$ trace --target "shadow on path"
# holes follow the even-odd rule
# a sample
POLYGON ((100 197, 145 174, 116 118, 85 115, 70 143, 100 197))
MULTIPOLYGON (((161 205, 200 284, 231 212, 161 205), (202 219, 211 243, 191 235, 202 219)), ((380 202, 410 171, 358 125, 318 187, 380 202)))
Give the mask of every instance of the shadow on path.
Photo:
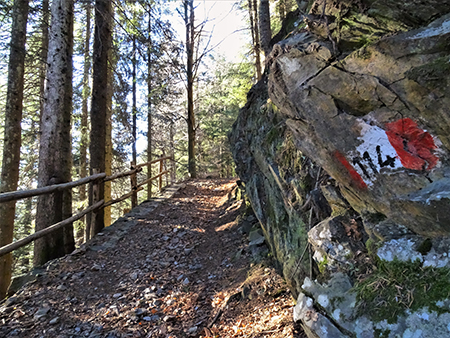
POLYGON ((234 200, 232 192, 236 185, 234 180, 193 180, 180 187, 173 197, 159 202, 157 206, 152 202, 143 203, 86 245, 72 254, 46 264, 46 270, 32 283, 27 285, 0 306, 0 337, 103 337, 107 338, 124 337, 306 337, 292 322, 292 299, 283 281, 272 268, 252 263, 246 238, 238 229, 236 218, 242 211, 242 201, 234 200))

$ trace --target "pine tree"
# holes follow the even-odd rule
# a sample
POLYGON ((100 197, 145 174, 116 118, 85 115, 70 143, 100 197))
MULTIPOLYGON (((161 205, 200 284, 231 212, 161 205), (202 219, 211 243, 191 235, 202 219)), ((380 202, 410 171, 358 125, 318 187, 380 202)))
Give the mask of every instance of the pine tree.
POLYGON ((188 170, 191 178, 197 178, 197 172, 195 154, 196 131, 194 105, 194 98, 193 94, 195 77, 194 70, 194 54, 195 32, 194 20, 195 18, 193 0, 184 0, 184 18, 186 29, 186 53, 187 57, 186 64, 187 94, 187 114, 188 136, 188 170))
MULTIPOLYGON (((43 113, 41 120, 41 134, 39 156, 38 187, 42 187, 54 184, 69 182, 71 178, 72 159, 71 154, 72 81, 73 27, 73 0, 53 0, 51 7, 51 22, 49 36, 49 42, 47 80, 43 113)), ((43 229, 62 220, 70 217, 72 213, 71 206, 72 198, 70 190, 62 192, 40 196, 38 200, 35 231, 43 229)), ((51 259, 60 257, 74 250, 73 226, 68 226, 35 241, 34 252, 34 265, 40 265, 51 259)))
MULTIPOLYGON (((90 75, 91 63, 90 47, 91 39, 91 4, 87 1, 85 5, 86 17, 86 26, 83 56, 84 60, 82 86, 82 102, 81 123, 80 127, 81 131, 80 148, 80 178, 87 177, 87 152, 89 140, 88 115, 89 115, 88 108, 88 101, 90 96, 89 75, 90 75)), ((86 198, 86 187, 84 185, 79 188, 79 199, 83 202, 86 198)))
MULTIPOLYGON (((11 34, 10 55, 9 61, 7 97, 5 109, 5 117, 4 138, 3 155, 0 188, 0 193, 16 190, 18 185, 19 173, 21 138, 21 124, 23 108, 24 74, 26 29, 29 7, 29 1, 25 0, 14 0, 11 34)), ((11 202, 0 204, 0 217, 1 221, 0 230, 0 247, 8 244, 12 242, 13 238, 15 211, 15 201, 11 202)), ((8 254, 0 258, 0 300, 5 297, 11 279, 12 255, 8 254)))
MULTIPOLYGON (((95 169, 100 172, 105 172, 106 133, 107 113, 109 107, 110 97, 108 70, 109 65, 110 51, 112 44, 112 5, 110 0, 96 0, 95 7, 95 28, 93 58, 93 85, 91 111, 90 151, 91 175, 95 169)), ((104 211, 95 212, 92 222, 92 226, 90 229, 90 237, 100 232, 104 226, 104 211)), ((104 184, 99 184, 99 197, 101 200, 104 196, 104 184)))
MULTIPOLYGON (((148 10, 147 8, 148 17, 147 36, 148 34, 147 49, 147 162, 152 161, 152 135, 153 137, 152 128, 152 87, 153 82, 152 69, 152 56, 153 52, 152 37, 152 5, 148 3, 148 10)), ((147 183, 147 199, 150 199, 152 196, 152 182, 147 183)), ((147 166, 147 179, 150 179, 152 176, 152 168, 151 164, 147 166)))
POLYGON ((260 55, 260 41, 259 32, 258 17, 257 4, 257 0, 248 0, 249 15, 250 19, 250 24, 252 40, 252 47, 255 57, 256 78, 258 82, 261 79, 262 75, 260 55))
POLYGON ((270 15, 270 9, 269 0, 260 0, 259 11, 259 17, 260 39, 260 43, 266 57, 268 56, 271 51, 270 43, 272 36, 271 30, 270 15))

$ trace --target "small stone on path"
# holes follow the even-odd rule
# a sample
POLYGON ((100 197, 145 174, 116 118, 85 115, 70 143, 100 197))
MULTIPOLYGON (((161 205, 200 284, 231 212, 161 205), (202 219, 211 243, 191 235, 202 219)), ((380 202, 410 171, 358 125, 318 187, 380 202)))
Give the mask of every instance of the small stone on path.
POLYGON ((51 320, 49 322, 50 325, 54 325, 58 323, 59 321, 59 317, 56 317, 51 320))
POLYGON ((50 310, 50 308, 46 307, 47 308, 42 308, 37 311, 34 315, 34 319, 36 320, 40 320, 46 317, 46 316, 50 310))

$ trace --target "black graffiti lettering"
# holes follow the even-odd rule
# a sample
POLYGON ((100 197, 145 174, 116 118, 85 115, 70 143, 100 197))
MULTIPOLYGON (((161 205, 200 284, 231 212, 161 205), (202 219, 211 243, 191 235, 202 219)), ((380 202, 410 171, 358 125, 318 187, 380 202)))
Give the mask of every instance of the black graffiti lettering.
POLYGON ((386 159, 387 160, 383 161, 381 151, 381 147, 378 145, 376 148, 377 153, 378 161, 379 166, 382 168, 386 166, 394 167, 395 165, 395 158, 388 155, 386 155, 386 159))
POLYGON ((374 160, 368 151, 365 151, 361 157, 357 156, 352 159, 353 165, 360 169, 360 173, 362 172, 364 177, 368 179, 372 179, 374 175, 379 174, 379 169, 384 167, 389 166, 393 168, 395 167, 395 158, 388 155, 383 155, 381 151, 381 145, 376 146, 377 158, 374 160), (385 160, 382 158, 385 157, 385 160))
POLYGON ((378 159, 378 163, 380 166, 381 167, 383 163, 381 152, 381 149, 379 145, 376 148, 377 155, 378 159))
POLYGON ((371 178, 369 174, 366 169, 361 162, 361 158, 359 157, 354 157, 353 160, 353 165, 358 165, 359 169, 360 168, 364 175, 365 176, 369 179, 371 178))
POLYGON ((391 157, 387 155, 386 158, 387 158, 385 162, 383 162, 387 164, 385 165, 388 165, 393 168, 395 167, 395 157, 391 157))
POLYGON ((374 173, 378 173, 378 171, 372 159, 367 151, 363 153, 363 159, 368 162, 369 166, 372 170, 374 173))

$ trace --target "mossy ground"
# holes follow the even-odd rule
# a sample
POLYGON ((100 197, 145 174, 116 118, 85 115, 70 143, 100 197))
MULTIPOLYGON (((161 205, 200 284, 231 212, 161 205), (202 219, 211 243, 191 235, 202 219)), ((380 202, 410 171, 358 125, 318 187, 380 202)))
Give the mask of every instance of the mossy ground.
POLYGON ((387 320, 389 324, 395 322, 398 316, 403 315, 408 308, 412 311, 416 311, 427 306, 429 310, 441 313, 446 311, 435 304, 439 301, 445 300, 450 298, 450 269, 446 268, 423 267, 423 265, 420 261, 410 262, 404 262, 395 260, 391 262, 379 261, 377 270, 364 280, 355 284, 355 291, 357 292, 358 308, 359 315, 367 315, 376 322, 387 320))

